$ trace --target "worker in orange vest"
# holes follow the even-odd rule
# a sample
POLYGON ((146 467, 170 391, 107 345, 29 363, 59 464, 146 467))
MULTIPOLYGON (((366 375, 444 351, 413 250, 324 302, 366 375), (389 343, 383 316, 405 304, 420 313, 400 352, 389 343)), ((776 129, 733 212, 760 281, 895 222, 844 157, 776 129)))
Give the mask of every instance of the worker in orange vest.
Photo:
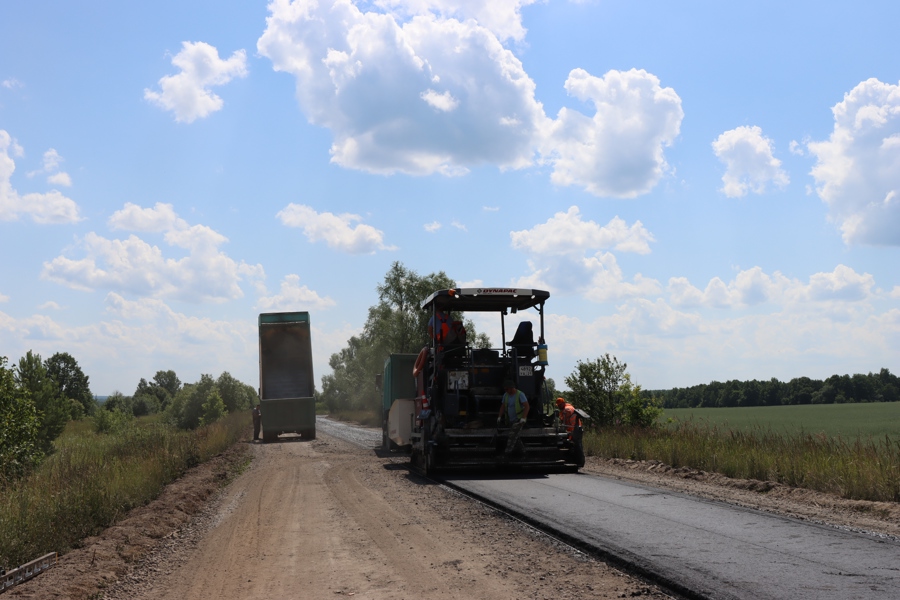
POLYGON ((559 418, 561 423, 566 429, 568 433, 568 438, 572 441, 575 452, 576 463, 578 467, 583 467, 585 462, 582 442, 583 436, 583 423, 574 406, 560 397, 555 401, 559 410, 559 418))

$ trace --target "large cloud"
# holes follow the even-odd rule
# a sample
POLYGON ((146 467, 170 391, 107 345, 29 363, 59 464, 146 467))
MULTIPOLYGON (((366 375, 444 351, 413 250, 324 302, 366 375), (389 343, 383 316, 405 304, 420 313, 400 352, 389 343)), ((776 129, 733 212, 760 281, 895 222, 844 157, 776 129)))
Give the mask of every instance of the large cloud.
POLYGON ((278 311, 313 311, 322 310, 336 305, 335 301, 328 297, 323 297, 305 285, 300 286, 300 278, 297 274, 286 275, 281 284, 280 292, 274 295, 260 297, 257 303, 257 309, 267 312, 278 311))
POLYGON ((531 273, 517 281, 517 286, 541 288, 564 293, 580 293, 594 301, 608 301, 626 297, 659 294, 659 283, 637 274, 631 282, 627 282, 614 254, 605 250, 612 249, 622 252, 650 253, 649 242, 653 242, 653 236, 639 221, 630 226, 616 216, 604 227, 593 221, 583 221, 578 206, 572 206, 566 213, 558 212, 546 222, 529 229, 510 233, 512 246, 528 254, 531 273))
POLYGON ((781 162, 772 155, 772 141, 764 136, 758 126, 742 126, 722 133, 712 144, 714 153, 726 166, 726 171, 722 178, 724 184, 722 191, 729 197, 741 197, 750 192, 761 194, 765 192, 769 183, 781 188, 789 184, 789 178, 781 168, 781 162))
POLYGON ((520 8, 532 4, 537 0, 376 0, 375 4, 401 15, 411 16, 415 15, 426 16, 433 14, 462 21, 473 19, 493 33, 500 40, 514 39, 519 41, 524 38, 526 31, 522 25, 520 8))
POLYGON ((203 224, 190 226, 176 215, 170 204, 158 204, 152 209, 143 209, 129 203, 108 220, 113 228, 164 233, 164 239, 169 246, 186 250, 188 254, 180 258, 165 258, 161 249, 132 234, 127 239, 107 239, 93 232, 87 234, 79 245, 85 256, 77 259, 60 256, 44 264, 42 277, 75 289, 88 290, 100 289, 131 293, 141 297, 174 298, 191 302, 223 301, 244 296, 240 285, 243 281, 258 282, 265 276, 262 266, 237 262, 218 249, 228 239, 203 224))
POLYGON ((818 160, 811 172, 816 181, 816 191, 829 208, 829 219, 839 224, 845 242, 879 245, 900 245, 900 86, 888 84, 873 78, 859 84, 833 107, 834 128, 829 140, 808 143, 808 149, 818 160))
POLYGON ((349 214, 336 215, 329 212, 319 213, 308 206, 291 203, 276 215, 285 226, 301 228, 310 242, 325 241, 329 247, 352 254, 373 253, 378 250, 394 250, 394 246, 386 246, 383 241, 383 232, 369 225, 360 223, 354 226, 351 224, 362 219, 359 215, 349 214))
POLYGON ((216 48, 204 42, 182 42, 182 51, 173 57, 172 64, 181 70, 178 74, 165 76, 159 80, 160 92, 144 89, 144 98, 154 104, 175 114, 176 121, 190 123, 221 109, 223 105, 222 99, 211 91, 209 87, 225 85, 235 77, 246 77, 246 54, 244 50, 235 51, 227 60, 220 59, 216 48))
POLYGON ((534 0, 376 0, 374 4, 346 0, 272 0, 266 30, 257 43, 258 53, 271 59, 275 69, 295 76, 298 102, 310 122, 329 129, 333 136, 332 161, 342 166, 377 173, 433 174, 458 175, 479 164, 515 169, 534 165, 538 157, 553 164, 553 181, 561 185, 578 185, 599 196, 633 197, 651 190, 669 169, 662 152, 677 137, 682 117, 681 100, 671 88, 661 88, 658 78, 642 70, 611 71, 600 79, 579 68, 572 71, 565 85, 571 95, 594 104, 596 114, 592 117, 564 108, 556 121, 549 119, 535 96, 535 85, 518 58, 503 43, 524 41, 520 10, 534 0))
MULTIPOLYGON (((455 174, 482 163, 514 168, 531 164, 535 149, 533 139, 545 120, 541 105, 533 99, 535 86, 516 57, 502 45, 496 34, 473 19, 463 21, 437 16, 428 10, 433 3, 383 2, 417 15, 404 22, 392 13, 364 12, 348 1, 277 0, 271 3, 267 29, 257 43, 259 53, 271 59, 276 70, 293 74, 300 106, 310 121, 333 132, 332 160, 342 166, 380 173, 455 174)), ((485 14, 492 11, 487 3, 477 3, 485 14)), ((505 8, 516 5, 505 1, 505 8)))
POLYGON ((783 305, 798 305, 811 303, 843 303, 867 300, 873 296, 875 284, 873 276, 866 273, 860 274, 846 265, 839 265, 831 272, 822 272, 811 275, 808 283, 786 277, 778 271, 771 275, 766 274, 759 266, 739 272, 734 280, 727 284, 718 277, 713 277, 703 291, 694 286, 684 276, 669 279, 668 290, 671 302, 677 307, 695 307, 742 308, 767 303, 783 305))
POLYGON ((662 88, 657 77, 643 70, 610 71, 600 79, 581 69, 573 69, 564 85, 571 96, 594 105, 595 113, 592 118, 570 108, 561 109, 553 126, 547 149, 554 166, 552 181, 560 185, 577 185, 598 196, 631 198, 650 191, 669 169, 663 152, 678 136, 683 115, 681 100, 672 88, 662 88))
MULTIPOLYGON (((55 190, 44 193, 30 193, 21 195, 12 186, 11 179, 15 169, 15 162, 11 154, 20 157, 24 154, 23 150, 5 130, 0 130, 0 221, 8 221, 17 220, 20 215, 28 215, 35 223, 46 224, 74 223, 81 220, 78 207, 74 201, 55 190)), ((49 181, 58 185, 70 185, 71 181, 66 174, 64 178, 49 181)), ((45 154, 45 167, 47 158, 45 154)))

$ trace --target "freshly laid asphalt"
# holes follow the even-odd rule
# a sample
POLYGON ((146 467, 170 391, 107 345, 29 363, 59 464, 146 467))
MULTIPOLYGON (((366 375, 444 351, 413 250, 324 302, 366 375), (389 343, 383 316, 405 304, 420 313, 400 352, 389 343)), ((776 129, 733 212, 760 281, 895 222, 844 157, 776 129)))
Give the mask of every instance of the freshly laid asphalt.
MULTIPOLYGON (((844 530, 631 483, 584 474, 551 474, 547 475, 473 476, 449 475, 440 478, 448 484, 505 509, 584 548, 589 548, 692 598, 761 600, 770 599, 815 600, 837 599, 896 600, 900 597, 900 544, 892 538, 844 530)), ((380 431, 355 428, 321 419, 316 424, 324 432, 369 447, 380 445, 380 431)))
POLYGON ((582 474, 553 474, 544 476, 476 477, 445 477, 446 482, 506 508, 567 537, 617 559, 690 596, 715 599, 780 599, 805 600, 841 599, 894 600, 900 598, 900 544, 888 538, 852 532, 621 481, 582 474))

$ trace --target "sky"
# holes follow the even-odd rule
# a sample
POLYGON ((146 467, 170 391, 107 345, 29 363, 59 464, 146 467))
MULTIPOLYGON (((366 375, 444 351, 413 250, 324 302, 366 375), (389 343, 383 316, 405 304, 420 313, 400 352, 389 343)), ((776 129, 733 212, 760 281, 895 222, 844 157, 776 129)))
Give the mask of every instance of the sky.
MULTIPOLYGON (((900 371, 900 57, 896 42, 898 2, 731 2, 467 0, 314 0, 152 2, 31 0, 0 5, 0 354, 14 363, 27 352, 72 354, 89 377, 94 394, 132 393, 139 380, 172 368, 185 383, 226 371, 255 387, 258 383, 257 317, 260 312, 310 311, 316 380, 329 372, 328 357, 361 331, 378 286, 395 260, 422 275, 442 270, 463 287, 517 287, 549 290, 545 321, 551 375, 561 388, 578 363, 612 353, 646 390, 721 381, 900 371)), ((500 345, 499 320, 479 316, 474 323, 500 345)))

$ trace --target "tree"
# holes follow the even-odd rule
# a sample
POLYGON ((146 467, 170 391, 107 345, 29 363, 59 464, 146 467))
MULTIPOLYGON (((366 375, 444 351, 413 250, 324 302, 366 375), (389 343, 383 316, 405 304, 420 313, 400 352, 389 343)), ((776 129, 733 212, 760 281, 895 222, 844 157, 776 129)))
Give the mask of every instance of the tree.
MULTIPOLYGON (((370 308, 362 333, 349 339, 345 348, 331 356, 329 362, 333 373, 322 378, 322 398, 331 411, 340 408, 363 410, 375 409, 379 401, 374 385, 374 376, 382 371, 385 359, 392 353, 415 353, 428 343, 427 324, 431 315, 420 308, 421 302, 436 290, 453 288, 457 285, 443 271, 422 276, 398 263, 394 262, 386 274, 382 283, 377 286, 378 303, 370 308)), ((490 347, 490 339, 484 334, 478 334, 471 320, 463 320, 469 343, 478 348, 490 347)), ((458 321, 460 315, 451 315, 458 321)))
POLYGON ((208 394, 205 401, 202 405, 202 414, 199 420, 199 426, 208 425, 213 423, 223 417, 228 412, 222 397, 217 389, 213 388, 208 394))
POLYGON ((103 405, 103 409, 107 411, 119 411, 133 415, 133 397, 124 396, 119 390, 115 390, 107 398, 103 405))
POLYGON ((596 426, 602 426, 614 423, 617 415, 617 407, 620 402, 619 388, 625 379, 627 364, 619 362, 617 358, 607 353, 601 358, 586 362, 577 361, 575 371, 564 379, 569 389, 569 401, 574 405, 587 411, 591 417, 591 425, 596 426))
POLYGON ((26 355, 20 359, 14 377, 20 392, 31 398, 38 412, 39 424, 37 442, 43 452, 49 452, 52 448, 52 443, 62 432, 71 415, 71 406, 67 398, 61 394, 55 381, 49 376, 40 356, 29 350, 26 355))
POLYGON ((194 429, 199 426, 204 412, 203 406, 211 392, 215 389, 215 381, 210 374, 202 374, 199 383, 184 385, 173 401, 173 407, 178 413, 174 415, 178 426, 184 429, 194 429))
POLYGON ((597 359, 588 362, 578 361, 574 372, 565 379, 570 390, 567 399, 573 404, 589 413, 591 417, 590 426, 597 427, 620 423, 627 425, 647 427, 653 425, 662 413, 661 403, 651 396, 645 395, 640 386, 633 383, 630 375, 626 372, 627 364, 619 362, 617 358, 607 353, 597 359))
POLYGON ((256 393, 255 389, 243 383, 236 379, 226 371, 219 376, 216 381, 216 387, 223 401, 227 412, 231 413, 238 410, 242 410, 250 408, 256 399, 256 393))
POLYGON ((39 419, 36 407, 31 399, 17 389, 13 372, 7 368, 7 357, 0 357, 0 489, 6 483, 27 473, 40 459, 42 455, 38 442, 39 419))
POLYGON ((82 371, 75 358, 68 353, 55 353, 55 354, 46 360, 45 365, 48 375, 56 382, 59 392, 62 396, 78 403, 83 414, 92 415, 96 410, 97 404, 89 385, 89 377, 82 371))
POLYGON ((160 370, 154 375, 153 382, 159 387, 167 391, 170 397, 174 397, 177 392, 181 389, 182 384, 174 371, 170 370, 164 371, 160 370))
POLYGON ((144 414, 151 414, 165 409, 177 393, 181 387, 181 383, 174 371, 170 370, 166 371, 159 370, 150 382, 141 377, 134 395, 135 403, 135 417, 144 414))

